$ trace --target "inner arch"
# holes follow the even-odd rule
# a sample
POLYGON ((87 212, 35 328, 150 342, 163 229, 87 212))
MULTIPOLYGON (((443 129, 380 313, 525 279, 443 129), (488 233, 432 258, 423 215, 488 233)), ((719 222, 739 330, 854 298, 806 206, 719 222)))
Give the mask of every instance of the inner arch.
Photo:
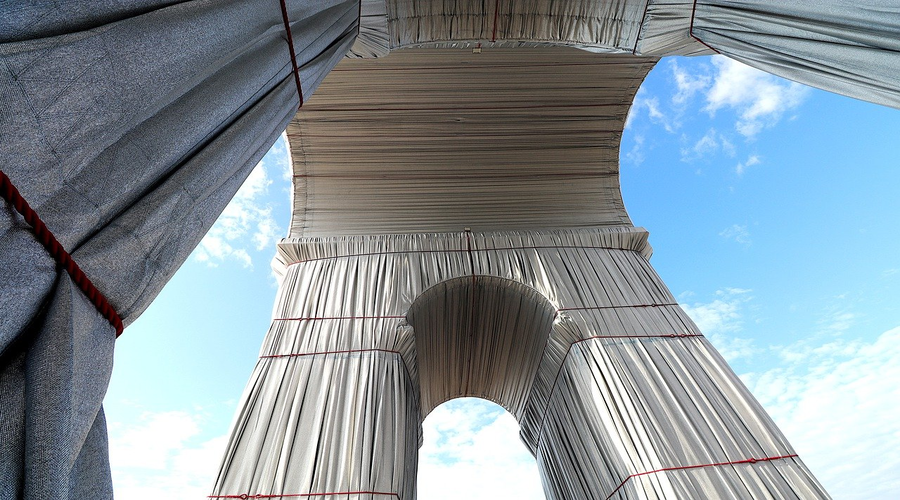
POLYGON ((539 292, 521 283, 497 277, 476 275, 447 280, 428 289, 417 298, 410 308, 407 318, 414 330, 421 388, 421 407, 423 418, 440 404, 453 398, 469 396, 482 398, 498 403, 519 419, 539 365, 556 313, 555 307, 539 292))

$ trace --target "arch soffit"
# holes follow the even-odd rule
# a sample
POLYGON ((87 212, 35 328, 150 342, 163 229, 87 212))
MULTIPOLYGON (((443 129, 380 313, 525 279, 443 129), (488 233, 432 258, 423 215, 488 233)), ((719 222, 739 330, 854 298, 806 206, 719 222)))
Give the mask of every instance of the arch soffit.
POLYGON ((423 292, 414 300, 407 314, 407 320, 415 335, 422 419, 440 404, 461 397, 476 397, 491 401, 503 407, 518 419, 522 414, 557 314, 557 309, 551 301, 537 290, 521 282, 492 275, 472 275, 449 279, 434 285, 423 292))

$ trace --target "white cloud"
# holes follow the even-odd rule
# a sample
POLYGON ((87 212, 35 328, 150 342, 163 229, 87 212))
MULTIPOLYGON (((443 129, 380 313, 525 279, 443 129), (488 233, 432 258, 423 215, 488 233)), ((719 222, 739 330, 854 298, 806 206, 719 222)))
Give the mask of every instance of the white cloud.
POLYGON ((424 440, 420 453, 418 484, 418 497, 422 500, 456 500, 463 498, 472 500, 510 498, 526 500, 544 500, 536 463, 518 437, 518 424, 512 416, 501 408, 487 401, 465 398, 448 402, 434 410, 426 419, 423 426, 424 440))
POLYGON ((760 351, 754 344, 753 340, 739 337, 734 334, 742 329, 743 318, 741 312, 742 305, 751 300, 750 290, 735 288, 726 288, 716 292, 716 298, 710 302, 689 304, 681 304, 682 309, 687 313, 701 331, 716 348, 725 359, 731 362, 741 358, 748 358, 760 351))
POLYGON ((726 239, 732 240, 738 243, 746 246, 751 244, 750 234, 746 225, 741 225, 735 224, 719 232, 719 237, 720 236, 726 239))
MULTIPOLYGON (((726 137, 714 128, 709 128, 706 133, 691 146, 681 150, 681 161, 690 162, 701 159, 708 156, 714 155, 720 151, 730 157, 736 155, 736 149, 733 143, 726 137)), ((682 138, 686 140, 686 136, 682 138)))
POLYGON ((759 156, 755 155, 751 155, 743 162, 738 163, 735 169, 737 175, 742 175, 748 167, 760 164, 761 160, 759 156))
POLYGON ((676 127, 671 118, 663 112, 658 98, 654 96, 647 96, 645 92, 639 91, 635 97, 627 115, 625 125, 626 129, 630 128, 637 116, 639 116, 643 110, 646 110, 647 115, 651 122, 663 126, 666 131, 673 132, 676 127))
POLYGON ((199 415, 181 411, 144 414, 136 424, 110 426, 110 461, 116 498, 126 500, 147 500, 165 498, 174 500, 204 498, 209 494, 226 444, 226 436, 203 440, 199 439, 203 418, 199 415))
POLYGON ((644 135, 634 135, 634 143, 631 149, 627 152, 625 156, 627 160, 636 165, 640 165, 645 159, 644 147, 645 139, 644 135))
POLYGON ((878 337, 874 342, 847 341, 830 337, 814 343, 808 339, 781 349, 788 354, 779 356, 788 364, 759 374, 749 374, 742 377, 782 430, 803 459, 834 498, 853 500, 896 499, 900 493, 900 407, 900 328, 894 328, 878 337))
POLYGON ((235 260, 245 267, 252 267, 252 260, 247 250, 251 246, 259 251, 274 243, 280 231, 272 215, 272 207, 264 203, 264 199, 272 182, 268 176, 264 162, 260 162, 251 173, 209 231, 201 241, 194 253, 194 258, 213 267, 227 260, 235 260))
POLYGON ((671 59, 670 67, 676 87, 676 91, 672 98, 672 102, 677 105, 684 105, 696 94, 706 90, 709 87, 711 80, 708 75, 692 75, 678 65, 675 59, 671 59))
POLYGON ((716 137, 716 133, 715 129, 709 129, 705 135, 699 140, 695 144, 692 149, 693 152, 700 156, 702 156, 715 151, 719 149, 719 143, 716 137))
POLYGON ((808 359, 812 356, 819 356, 827 353, 842 355, 848 347, 841 338, 853 325, 856 318, 854 313, 844 310, 833 310, 824 318, 818 322, 816 332, 807 338, 799 340, 787 346, 772 346, 771 350, 784 362, 791 363, 797 363, 808 359))
POLYGON ((281 171, 283 180, 288 182, 292 181, 294 173, 288 149, 287 131, 284 131, 266 155, 264 161, 273 163, 281 171))
POLYGON ((752 138, 764 128, 775 125, 786 111, 796 108, 802 103, 808 93, 808 88, 800 84, 781 79, 722 56, 713 56, 712 61, 716 72, 711 87, 706 95, 706 109, 712 116, 717 111, 724 108, 731 108, 739 115, 735 127, 745 137, 752 138))

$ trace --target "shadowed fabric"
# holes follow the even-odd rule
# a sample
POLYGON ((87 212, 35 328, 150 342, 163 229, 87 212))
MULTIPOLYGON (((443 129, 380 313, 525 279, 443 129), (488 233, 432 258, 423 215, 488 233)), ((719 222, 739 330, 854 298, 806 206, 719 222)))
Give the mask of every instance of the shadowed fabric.
POLYGON ((291 236, 335 235, 457 231, 467 226, 474 230, 599 227, 630 223, 618 186, 618 158, 623 126, 635 92, 657 59, 616 54, 596 54, 564 47, 491 48, 476 54, 470 49, 403 49, 381 59, 347 59, 338 65, 287 128, 295 169, 291 236))
MULTIPOLYGON (((294 113, 299 103, 278 4, 269 2, 67 2, 65 7, 39 3, 4 4, 0 13, 0 166, 83 270, 128 324, 142 312, 195 246, 294 113)), ((112 365, 115 331, 65 273, 61 274, 20 216, 5 204, 0 210, 0 459, 0 498, 53 499, 112 498, 102 404, 112 365)), ((289 8, 305 92, 310 93, 352 43, 356 30, 356 2, 318 2, 314 5, 295 3, 289 8)))
POLYGON ((527 47, 563 45, 595 52, 636 54, 653 57, 720 53, 773 74, 829 91, 893 107, 900 107, 900 8, 894 0, 875 0, 861 4, 838 1, 802 0, 787 2, 772 0, 626 0, 613 1, 575 0, 565 2, 500 0, 495 2, 478 0, 447 0, 438 2, 403 0, 362 0, 362 33, 350 52, 357 57, 379 57, 397 49, 413 47, 473 48, 527 47))

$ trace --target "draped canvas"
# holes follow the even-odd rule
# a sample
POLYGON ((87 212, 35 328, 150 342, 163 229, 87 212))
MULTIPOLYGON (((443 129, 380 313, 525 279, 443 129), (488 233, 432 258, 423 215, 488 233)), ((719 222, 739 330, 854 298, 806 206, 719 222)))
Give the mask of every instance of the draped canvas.
MULTIPOLYGON (((182 263, 295 112, 299 103, 279 5, 271 2, 85 3, 68 2, 65 8, 26 4, 3 8, 0 53, 0 166, 127 324, 143 310, 182 263)), ((102 498, 112 496, 101 403, 112 365, 114 330, 66 274, 61 275, 19 215, 5 204, 0 215, 0 311, 0 498, 102 498)), ((357 2, 297 3, 288 8, 304 93, 309 95, 356 37, 357 2)))
POLYGON ((693 21, 693 36, 724 55, 778 76, 833 92, 900 109, 900 5, 894 0, 875 0, 861 4, 853 2, 802 0, 786 2, 767 0, 697 0, 693 21))

